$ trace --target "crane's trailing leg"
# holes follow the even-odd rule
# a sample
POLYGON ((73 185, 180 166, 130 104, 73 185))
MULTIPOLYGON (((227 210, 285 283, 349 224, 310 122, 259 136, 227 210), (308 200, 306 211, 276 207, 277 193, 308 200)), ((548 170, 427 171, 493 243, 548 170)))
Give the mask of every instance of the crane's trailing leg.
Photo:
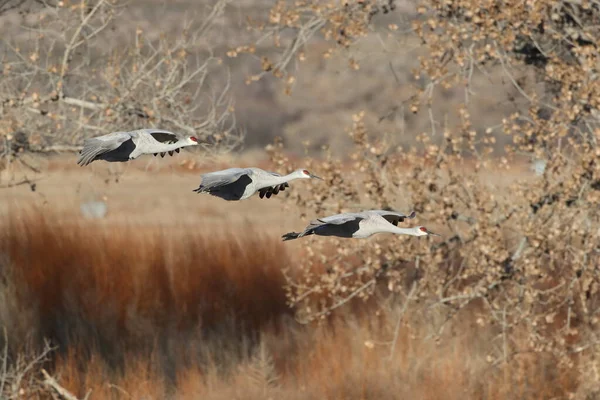
POLYGON ((310 228, 300 233, 295 232, 291 232, 283 235, 282 237, 284 241, 296 239, 301 238, 301 237, 314 234, 314 228, 310 228))
POLYGON ((296 239, 299 237, 300 233, 292 232, 288 233, 287 233, 282 236, 284 242, 285 241, 296 239))

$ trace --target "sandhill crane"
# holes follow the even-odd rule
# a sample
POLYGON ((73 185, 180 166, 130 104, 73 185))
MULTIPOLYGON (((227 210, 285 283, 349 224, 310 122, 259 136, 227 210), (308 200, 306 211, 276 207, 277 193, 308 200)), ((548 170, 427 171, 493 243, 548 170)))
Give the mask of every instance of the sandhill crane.
POLYGON ((414 211, 407 216, 403 214, 391 211, 381 210, 370 210, 362 212, 339 214, 314 220, 301 233, 291 232, 282 236, 284 241, 296 239, 307 235, 334 236, 345 238, 366 238, 377 233, 387 233, 404 234, 416 236, 434 235, 441 236, 428 230, 427 228, 420 226, 409 228, 401 228, 397 226, 398 222, 402 222, 406 219, 412 219, 416 215, 414 211))
POLYGON ((283 176, 277 173, 265 171, 260 168, 232 168, 214 172, 207 173, 201 175, 202 180, 200 186, 193 192, 202 193, 207 193, 220 198, 230 201, 243 200, 248 198, 258 192, 260 198, 266 197, 268 198, 279 193, 289 186, 288 182, 297 179, 306 179, 315 178, 321 180, 323 179, 303 169, 297 170, 287 175, 283 176))
POLYGON ((124 162, 138 157, 143 154, 160 154, 163 158, 167 152, 171 157, 175 151, 179 153, 180 148, 190 146, 198 145, 198 140, 195 136, 181 134, 158 129, 141 129, 128 132, 115 132, 100 136, 84 140, 84 146, 80 153, 79 159, 77 163, 81 166, 85 166, 96 160, 103 160, 111 162, 124 162))

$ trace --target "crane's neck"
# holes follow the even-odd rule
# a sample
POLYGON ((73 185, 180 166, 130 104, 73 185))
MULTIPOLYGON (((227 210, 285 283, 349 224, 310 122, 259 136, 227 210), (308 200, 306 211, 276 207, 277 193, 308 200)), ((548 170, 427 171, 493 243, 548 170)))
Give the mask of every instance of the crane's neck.
POLYGON ((395 226, 391 224, 387 224, 390 226, 386 226, 387 232, 398 234, 406 235, 419 236, 419 235, 415 230, 414 228, 402 228, 395 226))
POLYGON ((390 223, 381 216, 377 215, 378 216, 373 216, 366 222, 362 224, 364 237, 367 237, 374 234, 379 233, 390 233, 404 235, 419 236, 419 234, 415 228, 401 228, 394 225, 390 223))
POLYGON ((279 185, 293 180, 295 179, 299 179, 301 177, 297 171, 295 171, 291 173, 290 174, 278 177, 278 176, 271 175, 264 181, 263 185, 264 187, 271 186, 279 185))

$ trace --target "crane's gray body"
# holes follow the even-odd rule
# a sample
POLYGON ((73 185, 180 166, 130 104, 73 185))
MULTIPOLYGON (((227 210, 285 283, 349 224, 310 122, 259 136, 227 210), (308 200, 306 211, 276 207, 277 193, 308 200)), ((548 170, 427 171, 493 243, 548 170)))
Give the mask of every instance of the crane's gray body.
POLYGON ((304 231, 299 233, 293 232, 283 235, 284 241, 296 239, 305 236, 314 234, 321 236, 335 236, 345 238, 366 238, 376 233, 389 232, 394 232, 393 228, 406 219, 411 219, 415 217, 415 211, 411 212, 408 216, 404 214, 385 210, 371 210, 355 213, 344 213, 318 219, 311 221, 304 231))
POLYGON ((125 162, 136 158, 144 154, 160 154, 164 157, 165 153, 169 153, 172 157, 174 151, 178 153, 180 148, 197 144, 189 140, 189 136, 158 129, 141 129, 129 132, 114 132, 106 135, 90 138, 84 140, 84 147, 80 153, 80 157, 77 163, 82 166, 87 165, 96 160, 102 160, 110 162, 125 162))
POLYGON ((299 178, 292 174, 284 176, 274 172, 265 171, 261 169, 251 167, 249 168, 231 168, 220 171, 212 172, 201 175, 201 183, 199 187, 193 191, 200 193, 207 193, 225 200, 232 201, 243 200, 248 198, 258 192, 261 198, 265 196, 270 199, 271 195, 276 195, 281 191, 290 186, 287 181, 299 178))

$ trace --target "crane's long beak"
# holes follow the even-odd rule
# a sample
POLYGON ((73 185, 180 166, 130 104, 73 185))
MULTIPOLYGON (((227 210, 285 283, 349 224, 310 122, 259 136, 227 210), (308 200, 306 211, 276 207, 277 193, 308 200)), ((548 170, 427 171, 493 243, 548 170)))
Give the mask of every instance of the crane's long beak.
POLYGON ((312 178, 318 179, 320 180, 324 180, 324 179, 320 177, 313 174, 308 175, 312 178))
POLYGON ((428 235, 437 236, 442 237, 442 235, 435 233, 431 231, 427 230, 428 235))

